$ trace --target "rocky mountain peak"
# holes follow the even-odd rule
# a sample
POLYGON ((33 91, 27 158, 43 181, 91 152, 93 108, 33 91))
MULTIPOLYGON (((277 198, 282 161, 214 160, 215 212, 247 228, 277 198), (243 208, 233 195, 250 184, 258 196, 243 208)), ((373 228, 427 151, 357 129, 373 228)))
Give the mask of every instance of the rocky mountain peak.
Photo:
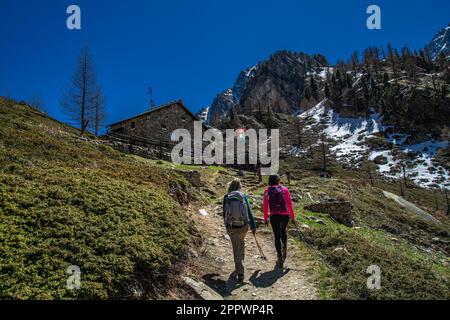
POLYGON ((449 166, 448 128, 450 92, 448 88, 448 62, 438 57, 442 52, 450 58, 450 26, 439 31, 428 46, 428 54, 413 52, 406 47, 400 51, 387 48, 385 59, 378 48, 366 48, 361 56, 355 52, 348 61, 340 60, 331 67, 324 56, 286 51, 278 51, 254 67, 240 72, 233 86, 216 97, 209 111, 208 117, 213 120, 210 124, 220 129, 234 127, 236 123, 247 128, 278 128, 282 129, 283 143, 291 155, 308 157, 311 147, 319 144, 322 136, 329 140, 330 150, 335 156, 338 163, 345 167, 359 169, 366 161, 373 161, 377 166, 378 173, 389 179, 397 179, 402 177, 402 166, 408 171, 409 179, 418 185, 433 188, 448 188, 449 166))
POLYGON ((224 91, 216 96, 211 105, 209 109, 207 118, 206 119, 206 123, 215 125, 220 120, 226 117, 231 109, 235 107, 239 102, 242 92, 245 88, 250 78, 254 77, 255 73, 259 66, 257 65, 241 71, 238 76, 232 87, 224 91))
POLYGON ((437 33, 431 41, 426 47, 426 48, 430 53, 434 61, 442 51, 446 56, 450 58, 450 22, 449 25, 446 27, 437 32, 437 33))
POLYGON ((318 55, 310 56, 306 54, 287 51, 278 51, 267 60, 260 63, 254 75, 248 82, 245 88, 242 92, 239 102, 239 110, 243 113, 251 113, 255 111, 265 111, 270 108, 273 112, 288 113, 292 113, 301 110, 301 103, 304 97, 304 91, 309 72, 315 71, 328 64, 325 57, 318 55))
POLYGON ((292 113, 301 110, 301 102, 303 98, 305 83, 311 72, 314 72, 323 67, 328 65, 326 58, 320 55, 315 55, 311 56, 304 53, 299 53, 288 51, 278 51, 270 56, 268 60, 263 61, 252 67, 241 71, 232 87, 219 94, 214 100, 209 110, 208 123, 213 125, 228 116, 231 109, 236 109, 240 113, 251 113, 255 111, 266 111, 270 108, 273 112, 292 113))

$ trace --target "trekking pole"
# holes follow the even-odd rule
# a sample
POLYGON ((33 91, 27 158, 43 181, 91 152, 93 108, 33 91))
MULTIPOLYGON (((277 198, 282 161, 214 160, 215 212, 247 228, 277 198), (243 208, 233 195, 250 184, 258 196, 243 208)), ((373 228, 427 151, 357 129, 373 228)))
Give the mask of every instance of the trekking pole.
POLYGON ((256 235, 254 232, 253 236, 254 234, 255 241, 258 249, 260 253, 261 257, 263 260, 267 260, 267 259, 263 252, 261 247, 260 246, 256 237, 256 235))

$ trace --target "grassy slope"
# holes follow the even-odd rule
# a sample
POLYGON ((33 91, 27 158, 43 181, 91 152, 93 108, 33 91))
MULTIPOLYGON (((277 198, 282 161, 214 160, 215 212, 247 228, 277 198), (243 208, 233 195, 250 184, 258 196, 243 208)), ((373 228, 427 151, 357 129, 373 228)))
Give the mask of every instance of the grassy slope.
POLYGON ((166 278, 160 275, 170 269, 172 264, 182 257, 189 238, 189 225, 177 202, 170 196, 172 179, 180 185, 189 185, 186 180, 164 167, 140 161, 121 154, 108 147, 93 144, 79 139, 77 130, 55 121, 24 105, 6 106, 5 101, 0 99, 0 298, 38 299, 105 298, 130 296, 133 289, 142 289, 147 297, 153 297, 162 292, 157 288, 166 278), (82 290, 69 290, 65 287, 68 276, 65 271, 69 265, 77 265, 82 269, 82 290))

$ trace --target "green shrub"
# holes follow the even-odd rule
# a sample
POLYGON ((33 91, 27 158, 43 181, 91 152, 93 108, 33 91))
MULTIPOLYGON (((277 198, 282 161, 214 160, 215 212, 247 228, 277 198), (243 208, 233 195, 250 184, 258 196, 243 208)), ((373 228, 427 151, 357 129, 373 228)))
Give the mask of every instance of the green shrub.
POLYGON ((26 106, 16 105, 11 109, 7 109, 0 103, 0 299, 52 299, 95 298, 102 299, 134 296, 132 290, 137 282, 144 293, 142 297, 157 297, 159 284, 167 279, 160 275, 172 272, 174 264, 182 259, 189 240, 188 222, 178 203, 169 195, 169 181, 183 179, 167 169, 137 161, 106 146, 93 144, 79 139, 77 131, 40 114, 26 106), (71 264, 81 267, 81 290, 66 289, 67 269, 71 264))

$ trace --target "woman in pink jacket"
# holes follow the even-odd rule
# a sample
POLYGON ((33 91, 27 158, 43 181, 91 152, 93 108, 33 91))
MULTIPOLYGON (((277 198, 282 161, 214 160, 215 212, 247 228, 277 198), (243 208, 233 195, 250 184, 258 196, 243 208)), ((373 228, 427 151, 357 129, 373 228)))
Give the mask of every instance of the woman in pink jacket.
POLYGON ((294 222, 295 218, 289 190, 280 184, 280 177, 277 175, 271 175, 269 178, 269 187, 264 191, 263 201, 264 221, 266 224, 270 221, 273 230, 275 241, 275 245, 277 253, 277 261, 276 266, 282 268, 287 255, 287 236, 286 229, 290 219, 294 222))

